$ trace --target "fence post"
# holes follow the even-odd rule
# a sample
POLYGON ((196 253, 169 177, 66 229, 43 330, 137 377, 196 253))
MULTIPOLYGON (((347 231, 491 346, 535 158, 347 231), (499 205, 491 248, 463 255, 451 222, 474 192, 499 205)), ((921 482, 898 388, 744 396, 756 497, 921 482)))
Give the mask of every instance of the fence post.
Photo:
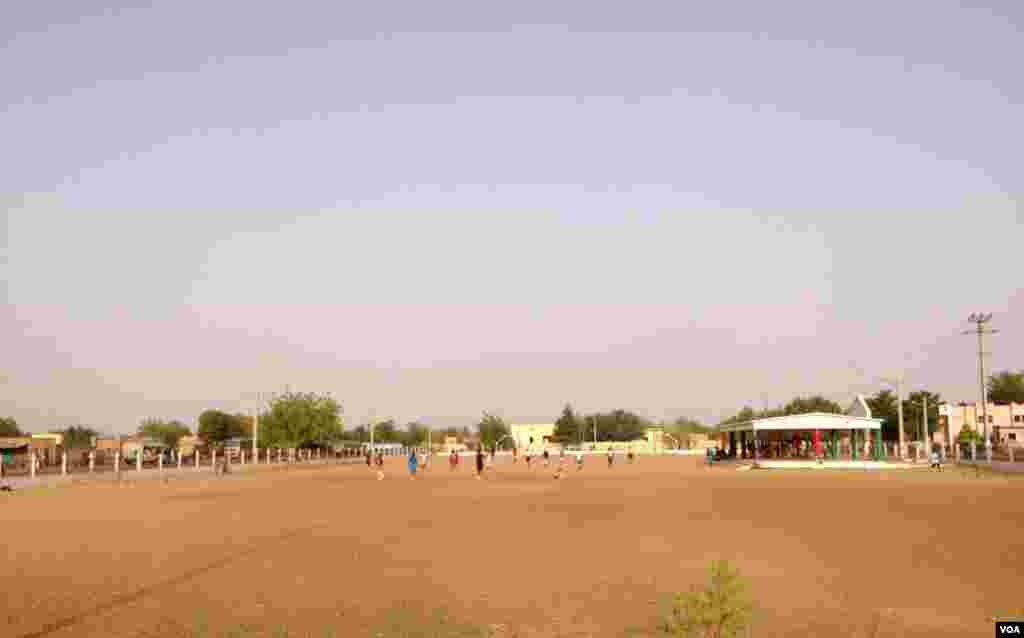
POLYGON ((158 457, 158 472, 162 474, 163 468, 163 456, 162 452, 161 452, 158 457))
POLYGON ((93 473, 95 468, 95 451, 90 450, 89 455, 89 474, 93 473))
POLYGON ((34 451, 30 453, 30 478, 34 478, 36 475, 36 457, 34 451))
POLYGON ((116 451, 114 455, 114 469, 115 475, 120 475, 120 451, 116 451))
POLYGON ((178 452, 177 451, 175 455, 176 457, 177 468, 180 470, 182 466, 182 455, 178 452))
POLYGON ((67 471, 67 452, 62 450, 62 461, 61 470, 62 476, 66 476, 68 472, 67 471))
POLYGON ((199 471, 200 467, 200 463, 201 455, 200 451, 197 448, 194 452, 194 467, 195 471, 199 471))
POLYGON ((217 453, 217 451, 215 447, 212 451, 211 460, 211 467, 212 467, 214 471, 216 471, 217 453))

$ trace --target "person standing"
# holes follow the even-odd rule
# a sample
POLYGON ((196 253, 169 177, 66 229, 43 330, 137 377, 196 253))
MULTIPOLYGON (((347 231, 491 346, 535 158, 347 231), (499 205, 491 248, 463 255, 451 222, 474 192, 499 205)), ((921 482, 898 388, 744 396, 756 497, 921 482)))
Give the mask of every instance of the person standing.
POLYGON ((614 457, 614 452, 613 448, 609 447, 607 455, 607 460, 608 468, 611 469, 613 465, 614 457))
POLYGON ((544 464, 546 468, 547 466, 548 468, 550 459, 549 458, 549 452, 547 448, 545 448, 543 452, 544 464))
POLYGON ((477 480, 481 480, 484 469, 484 456, 482 446, 478 445, 476 456, 476 476, 477 480))
POLYGON ((376 460, 377 472, 377 476, 378 480, 384 480, 384 455, 382 450, 377 452, 376 460))
POLYGON ((418 456, 416 450, 412 449, 407 461, 410 478, 414 480, 415 479, 418 466, 418 456))
POLYGON ((458 458, 454 449, 450 451, 449 460, 450 471, 454 471, 456 469, 458 458))
POLYGON ((577 472, 583 470, 583 455, 581 450, 577 450, 575 455, 577 472))

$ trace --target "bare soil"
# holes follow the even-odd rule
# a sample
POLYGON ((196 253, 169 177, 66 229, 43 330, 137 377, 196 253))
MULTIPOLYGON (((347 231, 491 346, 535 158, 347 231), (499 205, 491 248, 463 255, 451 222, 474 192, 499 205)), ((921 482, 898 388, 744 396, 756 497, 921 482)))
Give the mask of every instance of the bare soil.
POLYGON ((18 638, 185 636, 418 636, 513 637, 657 636, 671 595, 703 580, 712 558, 731 558, 748 579, 756 606, 754 636, 989 636, 992 616, 1024 608, 1024 479, 953 471, 830 472, 738 471, 729 467, 705 468, 694 458, 643 458, 608 469, 602 458, 589 457, 584 470, 555 481, 552 468, 502 460, 479 482, 466 462, 451 473, 443 457, 411 481, 400 458, 389 460, 384 482, 363 465, 265 469, 226 476, 129 483, 97 482, 0 494, 0 635, 18 638))

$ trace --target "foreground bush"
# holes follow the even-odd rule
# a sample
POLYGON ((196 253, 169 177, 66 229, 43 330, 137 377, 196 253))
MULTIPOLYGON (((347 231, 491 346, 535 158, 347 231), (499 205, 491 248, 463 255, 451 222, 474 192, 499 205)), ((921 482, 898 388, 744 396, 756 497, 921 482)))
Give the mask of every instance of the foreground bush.
POLYGON ((689 638, 735 638, 749 628, 752 612, 752 604, 746 582, 727 560, 717 560, 711 564, 708 582, 702 586, 696 586, 688 592, 674 595, 671 616, 665 627, 666 632, 673 636, 689 638))

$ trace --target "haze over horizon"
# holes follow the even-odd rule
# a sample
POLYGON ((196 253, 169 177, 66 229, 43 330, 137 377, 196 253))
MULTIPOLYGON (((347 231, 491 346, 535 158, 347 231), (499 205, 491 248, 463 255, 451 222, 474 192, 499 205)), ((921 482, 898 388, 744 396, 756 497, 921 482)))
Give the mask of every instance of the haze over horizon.
POLYGON ((909 389, 928 388, 953 401, 978 399, 976 341, 960 334, 973 311, 994 313, 988 370, 1024 369, 1023 216, 1024 4, 1004 1, 972 8, 940 0, 895 3, 725 2, 685 8, 674 3, 527 2, 491 7, 469 2, 405 3, 139 3, 81 2, 19 3, 0 9, 0 171, 0 207, 5 221, 0 251, 0 412, 31 431, 81 423, 111 432, 131 432, 145 416, 194 420, 207 407, 243 412, 256 406, 246 393, 284 389, 332 393, 341 401, 349 428, 370 416, 422 421, 437 427, 471 425, 485 409, 517 422, 553 420, 567 401, 583 412, 624 407, 656 420, 687 416, 714 423, 747 405, 763 408, 817 392, 841 401, 886 387, 880 379, 906 369, 909 389))

